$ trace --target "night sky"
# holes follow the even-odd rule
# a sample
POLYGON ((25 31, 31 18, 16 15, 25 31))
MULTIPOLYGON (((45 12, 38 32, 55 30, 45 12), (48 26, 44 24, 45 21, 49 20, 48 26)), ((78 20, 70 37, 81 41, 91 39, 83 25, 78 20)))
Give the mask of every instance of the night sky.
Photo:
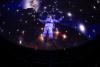
POLYGON ((11 41, 16 44, 17 43, 18 45, 22 45, 26 47, 37 49, 60 49, 68 47, 74 47, 96 38, 96 36, 99 36, 100 34, 100 0, 38 0, 39 4, 39 8, 38 11, 34 11, 36 10, 32 8, 23 9, 24 1, 20 0, 7 0, 5 1, 0 1, 0 34, 6 39, 11 41), (44 26, 45 25, 38 20, 39 19, 46 19, 46 17, 49 13, 50 14, 54 15, 56 19, 60 19, 58 18, 63 17, 65 18, 59 23, 55 23, 56 28, 54 30, 54 38, 53 40, 49 40, 47 36, 46 40, 45 42, 42 38, 42 34, 44 26))

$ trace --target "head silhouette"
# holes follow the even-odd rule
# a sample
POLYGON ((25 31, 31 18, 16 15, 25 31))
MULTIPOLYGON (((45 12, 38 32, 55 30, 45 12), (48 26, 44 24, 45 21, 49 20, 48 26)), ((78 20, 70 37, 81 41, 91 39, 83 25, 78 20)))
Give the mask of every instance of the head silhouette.
POLYGON ((47 17, 49 18, 53 18, 51 14, 48 14, 47 17))

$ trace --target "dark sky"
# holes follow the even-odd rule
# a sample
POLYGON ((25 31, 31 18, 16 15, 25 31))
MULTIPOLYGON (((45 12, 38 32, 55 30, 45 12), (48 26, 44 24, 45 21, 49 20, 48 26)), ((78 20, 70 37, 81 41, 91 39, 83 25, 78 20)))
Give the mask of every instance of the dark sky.
MULTIPOLYGON (((66 30, 74 29, 72 30, 78 32, 74 32, 79 34, 87 38, 87 40, 96 39, 94 38, 98 35, 100 35, 100 29, 99 31, 100 25, 100 18, 99 20, 100 12, 100 0, 41 0, 40 4, 40 8, 38 12, 37 13, 33 10, 32 9, 28 9, 26 10, 22 8, 22 1, 20 0, 4 0, 0 1, 0 34, 4 36, 6 38, 14 41, 15 42, 19 43, 20 38, 23 42, 25 39, 26 43, 36 42, 35 41, 37 40, 35 38, 41 34, 41 28, 45 25, 38 21, 39 18, 45 19, 47 15, 48 14, 52 14, 56 16, 56 19, 58 19, 63 16, 64 16, 64 19, 58 24, 56 24, 60 31, 66 32, 66 30), (80 27, 81 24, 85 29, 85 32, 83 33, 82 29, 78 28, 80 27), (46 7, 46 9, 43 8, 46 7), (71 16, 68 15, 71 14, 71 16), (34 39, 34 41, 32 40, 34 39)), ((72 35, 74 35, 74 33, 73 33, 72 35)), ((71 33, 70 31, 69 34, 71 33)), ((78 35, 77 37, 79 37, 78 35)))

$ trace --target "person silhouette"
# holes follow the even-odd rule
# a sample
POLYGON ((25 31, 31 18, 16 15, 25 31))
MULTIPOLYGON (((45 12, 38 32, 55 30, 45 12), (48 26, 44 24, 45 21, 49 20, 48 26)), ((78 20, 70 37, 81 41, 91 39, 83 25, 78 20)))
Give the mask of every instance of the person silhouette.
POLYGON ((43 37, 46 37, 47 33, 48 33, 49 38, 52 39, 53 37, 53 29, 55 28, 54 23, 59 23, 61 21, 63 21, 61 20, 65 17, 62 17, 58 20, 53 17, 53 16, 49 14, 49 16, 48 14, 46 20, 42 20, 40 18, 39 21, 45 24, 43 33, 43 37))

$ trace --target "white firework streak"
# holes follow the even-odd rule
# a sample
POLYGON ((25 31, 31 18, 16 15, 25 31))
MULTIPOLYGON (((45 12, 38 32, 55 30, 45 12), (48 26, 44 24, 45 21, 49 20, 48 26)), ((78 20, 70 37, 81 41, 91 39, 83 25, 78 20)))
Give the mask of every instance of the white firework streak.
POLYGON ((33 11, 34 9, 37 13, 38 12, 40 4, 40 1, 38 0, 24 0, 24 4, 23 9, 33 8, 33 11))

